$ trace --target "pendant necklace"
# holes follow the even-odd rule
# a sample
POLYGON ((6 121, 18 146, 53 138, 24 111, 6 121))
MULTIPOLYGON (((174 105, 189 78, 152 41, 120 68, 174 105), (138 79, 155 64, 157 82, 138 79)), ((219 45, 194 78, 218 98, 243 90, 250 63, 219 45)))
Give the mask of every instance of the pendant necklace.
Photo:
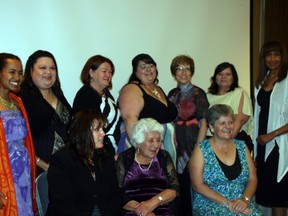
POLYGON ((153 95, 154 94, 158 99, 161 99, 161 96, 156 87, 156 85, 154 89, 155 90, 150 89, 146 84, 145 87, 149 89, 153 95))
POLYGON ((215 143, 215 144, 218 148, 219 149, 224 149, 225 154, 227 155, 228 153, 229 143, 226 147, 218 145, 215 143))
POLYGON ((95 170, 94 163, 92 163, 89 165, 89 169, 91 174, 94 181, 96 181, 96 174, 95 170))
POLYGON ((7 102, 4 98, 0 96, 0 103, 10 110, 18 110, 13 101, 9 96, 10 102, 7 102))
POLYGON ((138 166, 140 169, 140 170, 144 171, 148 171, 150 168, 152 164, 153 160, 153 157, 149 163, 149 165, 146 169, 141 167, 141 165, 139 161, 138 162, 137 157, 135 154, 135 161, 137 162, 138 166))

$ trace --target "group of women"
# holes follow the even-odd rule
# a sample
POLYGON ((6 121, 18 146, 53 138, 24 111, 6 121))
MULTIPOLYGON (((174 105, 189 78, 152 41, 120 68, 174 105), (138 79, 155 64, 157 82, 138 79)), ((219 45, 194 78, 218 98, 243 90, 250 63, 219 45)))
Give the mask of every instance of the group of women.
POLYGON ((260 71, 256 86, 254 118, 251 100, 246 91, 238 86, 238 77, 235 67, 227 61, 216 66, 207 95, 203 89, 191 83, 195 70, 194 60, 186 55, 176 56, 171 63, 171 74, 177 82, 177 87, 171 90, 167 95, 159 85, 157 65, 153 58, 147 54, 139 54, 132 59, 132 73, 127 83, 121 90, 117 102, 110 92, 115 68, 111 60, 101 55, 95 55, 88 59, 83 68, 80 77, 83 84, 75 96, 72 108, 68 103, 61 89, 56 59, 49 51, 38 50, 27 59, 24 73, 20 59, 12 54, 0 53, 0 118, 1 122, 0 197, 0 213, 4 215, 33 215, 37 210, 35 199, 35 177, 48 169, 49 196, 50 200, 46 215, 137 215, 142 216, 165 215, 220 215, 263 215, 256 204, 272 208, 273 215, 285 215, 288 207, 288 163, 285 156, 287 152, 288 132, 287 54, 283 44, 277 41, 271 41, 264 44, 260 53, 260 71))

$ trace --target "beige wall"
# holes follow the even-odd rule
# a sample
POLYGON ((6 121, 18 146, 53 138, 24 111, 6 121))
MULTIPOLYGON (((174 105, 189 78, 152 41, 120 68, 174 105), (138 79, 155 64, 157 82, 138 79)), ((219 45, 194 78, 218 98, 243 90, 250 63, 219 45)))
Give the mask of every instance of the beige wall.
POLYGON ((250 92, 250 49, 249 45, 250 39, 250 10, 250 0, 244 0, 156 0, 148 0, 144 1, 134 0, 51 0, 47 1, 37 0, 20 1, 16 0, 0 0, 1 9, 0 18, 1 22, 0 51, 11 52, 18 55, 24 64, 30 54, 38 49, 43 49, 53 52, 58 62, 60 78, 64 92, 71 104, 75 94, 81 86, 79 79, 81 69, 88 58, 96 54, 101 54, 110 58, 114 62, 116 70, 113 80, 113 88, 112 93, 116 99, 120 88, 126 83, 131 72, 131 60, 136 54, 144 52, 150 54, 158 64, 160 85, 167 92, 177 84, 170 75, 169 66, 172 58, 179 54, 188 54, 195 59, 196 71, 192 82, 206 90, 209 85, 209 80, 216 66, 223 61, 228 61, 234 64, 239 74, 240 85, 250 92))

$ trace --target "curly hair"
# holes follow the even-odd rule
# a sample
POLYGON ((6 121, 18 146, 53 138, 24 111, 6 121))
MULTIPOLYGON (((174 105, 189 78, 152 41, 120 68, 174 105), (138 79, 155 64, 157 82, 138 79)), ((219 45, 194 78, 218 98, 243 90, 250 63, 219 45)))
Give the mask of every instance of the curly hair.
POLYGON ((164 129, 163 125, 162 125, 154 119, 152 118, 143 118, 134 124, 134 125, 132 129, 132 132, 130 141, 132 145, 136 148, 142 143, 144 142, 145 138, 145 134, 149 132, 158 132, 160 135, 162 141, 164 134, 164 129))

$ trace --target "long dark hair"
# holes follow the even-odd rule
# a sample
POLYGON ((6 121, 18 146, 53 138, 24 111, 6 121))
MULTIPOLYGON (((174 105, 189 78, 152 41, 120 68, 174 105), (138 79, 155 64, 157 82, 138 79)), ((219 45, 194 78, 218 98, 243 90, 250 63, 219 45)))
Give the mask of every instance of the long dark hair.
POLYGON ((233 64, 232 64, 228 62, 224 62, 220 64, 215 68, 214 73, 210 80, 211 82, 211 84, 209 88, 208 87, 208 92, 214 95, 216 95, 218 93, 219 87, 217 83, 216 82, 216 76, 225 69, 228 68, 230 68, 232 73, 233 78, 233 82, 230 87, 229 92, 234 90, 235 88, 239 87, 238 82, 238 75, 236 70, 233 64))
POLYGON ((61 87, 60 81, 58 73, 58 68, 56 60, 53 55, 53 54, 47 51, 41 50, 37 50, 39 51, 35 51, 32 55, 30 55, 26 63, 24 77, 23 76, 23 81, 21 84, 21 92, 22 90, 26 90, 30 91, 36 95, 43 97, 40 91, 36 85, 34 83, 32 79, 31 72, 31 71, 33 68, 38 59, 43 57, 47 57, 52 59, 55 65, 56 71, 56 80, 52 87, 51 88, 54 93, 58 96, 62 96, 63 94, 61 87))
POLYGON ((132 59, 132 73, 129 79, 128 83, 135 81, 139 84, 141 84, 141 80, 138 78, 136 74, 139 61, 142 61, 146 63, 147 64, 153 64, 156 68, 156 77, 154 81, 155 84, 158 84, 159 81, 157 77, 158 77, 158 74, 157 65, 153 58, 150 55, 142 53, 143 54, 139 54, 132 59))
MULTIPOLYGON (((83 110, 76 113, 75 117, 70 127, 69 132, 68 140, 66 144, 67 147, 72 149, 76 153, 82 162, 88 166, 93 163, 93 155, 95 152, 95 145, 91 128, 95 121, 97 122, 97 130, 101 127, 105 127, 107 123, 106 118, 101 114, 96 111, 91 109, 86 109, 88 110, 83 110)), ((99 152, 102 152, 106 157, 106 151, 100 148, 99 152)))
POLYGON ((265 58, 270 52, 275 51, 279 52, 281 56, 281 60, 280 67, 279 69, 277 82, 279 82, 285 79, 287 75, 287 69, 288 65, 287 52, 285 47, 284 44, 279 41, 269 41, 265 43, 262 45, 259 55, 259 74, 256 82, 256 86, 259 87, 267 74, 267 73, 269 70, 265 62, 265 58))

